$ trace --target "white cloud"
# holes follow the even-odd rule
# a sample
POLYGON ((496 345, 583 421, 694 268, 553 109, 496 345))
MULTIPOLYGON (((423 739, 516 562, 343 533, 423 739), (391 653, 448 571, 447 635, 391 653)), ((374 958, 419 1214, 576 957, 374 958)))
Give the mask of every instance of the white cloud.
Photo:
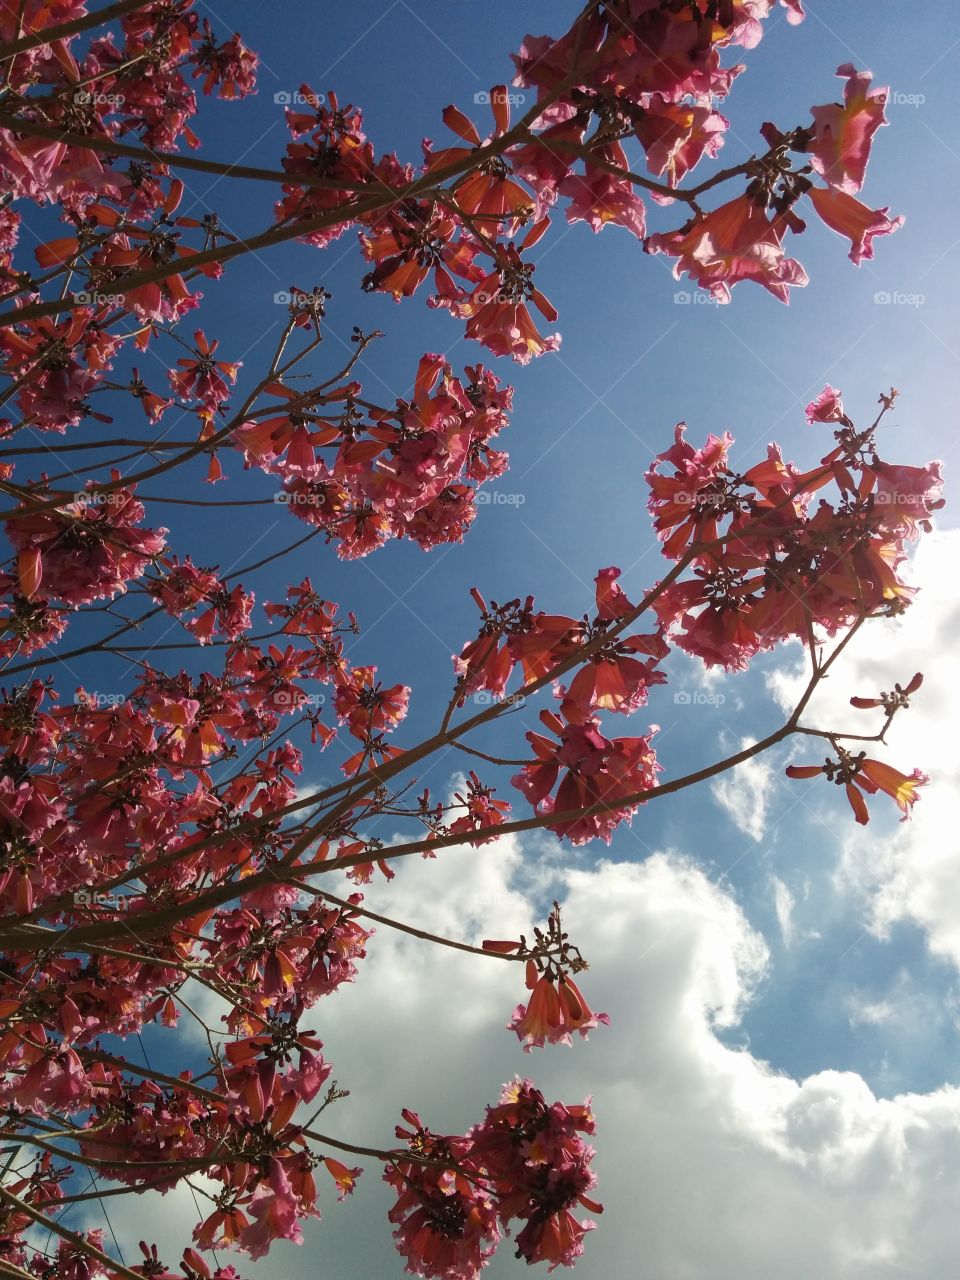
POLYGON ((957 1029, 957 991, 934 993, 924 988, 911 968, 902 967, 880 992, 854 988, 846 995, 845 1004, 850 1027, 870 1026, 891 1028, 901 1048, 906 1041, 919 1047, 945 1028, 957 1029))
POLYGON ((787 885, 779 877, 773 876, 771 882, 774 899, 774 906, 784 946, 789 948, 795 939, 796 927, 793 918, 793 913, 796 903, 795 897, 787 885))
MULTIPOLYGON (((854 1072, 824 1071, 798 1082, 717 1035, 737 1026, 747 1005, 771 976, 768 949, 730 893, 678 855, 660 853, 641 864, 599 862, 563 874, 564 923, 592 965, 582 984, 589 999, 613 1018, 586 1043, 525 1055, 503 1027, 521 991, 520 967, 433 947, 381 927, 356 985, 319 1004, 307 1021, 322 1035, 339 1081, 353 1092, 317 1122, 326 1132, 362 1143, 388 1144, 401 1105, 413 1106, 435 1130, 463 1130, 514 1073, 531 1074, 548 1095, 575 1102, 592 1092, 599 1123, 597 1167, 606 1211, 577 1270, 581 1280, 640 1274, 665 1280, 895 1280, 954 1280, 960 1238, 954 1202, 960 1169, 960 1090, 878 1099, 854 1072)), ((528 932, 554 887, 542 860, 526 865, 516 842, 508 839, 479 850, 407 862, 393 884, 371 887, 369 905, 432 930, 471 939, 528 932)), ((370 1160, 354 1199, 338 1206, 327 1193, 322 1225, 308 1229, 306 1249, 278 1246, 263 1264, 240 1266, 244 1275, 295 1280, 329 1269, 356 1275, 401 1276, 401 1261, 393 1254, 377 1167, 370 1160)), ((133 1243, 149 1228, 144 1200, 129 1217, 113 1214, 119 1235, 133 1243)), ((507 1241, 489 1271, 491 1280, 517 1275, 507 1241)), ((170 1218, 189 1217, 189 1206, 170 1203, 170 1218)))
MULTIPOLYGON (((758 842, 764 838, 767 826, 768 801, 774 784, 771 766, 763 758, 757 757, 739 765, 712 783, 711 794, 728 815, 740 831, 758 842)), ((736 749, 743 749, 753 745, 754 739, 743 739, 736 749)))
POLYGON ((855 1027, 863 1025, 876 1026, 896 1021, 899 1011, 896 1002, 890 999, 871 1000, 854 991, 846 1001, 850 1026, 855 1027))
MULTIPOLYGON (((957 590, 957 564, 960 559, 960 530, 933 533, 920 541, 910 577, 922 590, 902 619, 871 622, 857 636, 817 692, 804 721, 815 726, 845 727, 857 732, 873 732, 881 722, 881 713, 856 711, 847 704, 851 694, 871 695, 907 682, 917 670, 924 672, 924 683, 908 710, 899 714, 888 735, 888 745, 871 746, 870 752, 909 773, 916 766, 930 775, 931 785, 923 790, 912 819, 878 841, 876 822, 892 804, 882 795, 870 802, 874 819, 868 828, 850 826, 844 840, 838 883, 864 895, 869 903, 871 929, 883 937, 896 921, 909 920, 925 929, 931 951, 960 967, 960 752, 956 743, 960 716, 960 595, 957 590)), ((801 670, 778 673, 771 682, 783 706, 792 707, 806 677, 801 670)), ((815 742, 809 758, 819 760, 824 754, 815 742)))

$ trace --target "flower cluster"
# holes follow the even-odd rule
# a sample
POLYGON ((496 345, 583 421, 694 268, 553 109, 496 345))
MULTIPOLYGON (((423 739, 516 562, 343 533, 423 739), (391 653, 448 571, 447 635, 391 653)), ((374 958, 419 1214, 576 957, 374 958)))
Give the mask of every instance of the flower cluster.
POLYGON ((793 636, 807 643, 814 631, 831 635, 861 617, 890 615, 906 607, 914 592, 898 573, 906 558, 906 544, 943 504, 941 464, 923 467, 891 466, 878 458, 875 426, 858 433, 844 412, 839 393, 829 386, 806 410, 809 421, 837 423, 836 446, 815 469, 802 473, 771 445, 767 460, 738 475, 727 465, 732 436, 713 437, 698 451, 685 442, 682 423, 672 448, 659 455, 647 476, 651 494, 649 506, 666 555, 675 560, 687 557, 694 576, 677 578, 661 588, 653 607, 672 642, 711 665, 742 670, 755 655, 793 636), (836 488, 833 503, 824 496, 811 508, 812 496, 830 485, 836 488))
POLYGON ((269 389, 281 398, 235 434, 247 462, 279 477, 283 486, 278 497, 297 518, 323 531, 344 559, 364 556, 391 538, 408 537, 424 548, 461 539, 476 514, 476 487, 504 473, 508 455, 490 445, 507 422, 513 391, 480 365, 467 367, 465 380, 458 379, 444 358, 427 353, 419 363, 411 400, 400 399, 394 409, 382 409, 363 401, 360 383, 350 382, 311 397, 278 383, 269 389))
MULTIPOLYGON (((835 427, 835 442, 818 467, 802 473, 776 447, 743 474, 734 471, 729 434, 690 445, 682 428, 648 471, 651 515, 671 570, 634 605, 613 565, 597 572, 593 609, 579 618, 536 610, 533 595, 499 604, 473 590, 480 630, 454 657, 455 685, 441 728, 419 747, 393 745, 412 695, 351 648, 360 625, 303 577, 259 603, 248 576, 286 552, 225 569, 182 547, 149 504, 220 506, 163 487, 174 468, 216 485, 232 462, 273 488, 249 504, 288 507, 300 542, 323 537, 348 561, 403 537, 424 549, 460 541, 476 515, 478 487, 503 475, 512 389, 478 362, 458 374, 441 354, 422 355, 407 393, 378 404, 356 376, 375 333, 354 329, 345 366, 321 381, 299 368, 326 337, 326 289, 290 287, 270 367, 245 389, 238 354, 199 326, 188 341, 176 328, 238 254, 295 237, 319 249, 355 230, 366 266, 362 289, 401 301, 421 291, 492 353, 523 364, 558 347, 557 312, 540 283, 537 248, 558 215, 597 231, 616 225, 722 300, 745 279, 784 300, 807 276, 783 245, 802 229, 804 201, 864 259, 902 221, 857 200, 886 99, 867 73, 842 65, 843 102, 814 107, 811 127, 763 130, 768 152, 733 169, 747 189, 708 212, 680 182, 721 148, 729 124, 718 108, 741 69, 726 53, 755 46, 775 0, 613 0, 589 7, 561 38, 528 37, 515 58, 517 95, 494 86, 486 125, 451 104, 443 113, 449 146, 426 140, 416 165, 374 150, 357 107, 303 85, 285 115, 290 136, 278 181, 272 228, 239 241, 211 210, 192 217, 178 169, 201 143, 193 127, 203 95, 233 102, 255 92, 257 57, 236 33, 221 37, 189 0, 107 6, 100 28, 82 0, 28 0, 0 5, 5 97, 0 134, 0 339, 5 557, 0 573, 0 1040, 0 1098, 7 1155, 0 1207, 0 1257, 8 1271, 50 1280, 99 1280, 114 1273, 101 1231, 61 1232, 54 1252, 35 1244, 88 1189, 77 1175, 92 1170, 117 1193, 168 1192, 202 1176, 206 1199, 183 1259, 171 1270, 146 1241, 136 1272, 151 1280, 240 1280, 234 1268, 203 1256, 224 1247, 259 1259, 277 1239, 299 1242, 326 1193, 351 1194, 362 1171, 329 1153, 368 1152, 398 1195, 389 1215, 409 1271, 446 1280, 472 1280, 512 1229, 518 1257, 554 1267, 575 1262, 594 1213, 590 1107, 549 1104, 529 1080, 516 1080, 466 1135, 440 1137, 405 1110, 401 1151, 351 1147, 314 1131, 315 1117, 343 1096, 309 1017, 317 1002, 358 977, 375 921, 465 948, 369 910, 356 890, 407 852, 432 857, 451 844, 480 848, 503 832, 540 824, 576 844, 611 835, 659 790, 654 728, 615 737, 605 717, 638 714, 666 679, 662 666, 672 646, 732 671, 785 639, 808 644, 909 605, 905 552, 943 506, 940 469, 883 462, 874 426, 858 431, 831 386, 807 406, 808 422, 835 427), (535 816, 511 824, 512 804, 472 768, 446 802, 411 793, 411 768, 436 751, 461 750, 506 769, 535 816), (468 731, 533 696, 553 697, 521 761, 463 747, 453 717, 475 698, 468 731), (123 1042, 176 1031, 186 1016, 205 1027, 190 1061, 164 1072, 123 1042), (125 690, 88 688, 101 655, 120 655, 125 690), (309 749, 340 751, 329 779, 311 784, 309 749), (218 1034, 192 1002, 196 986, 223 1012, 218 1034), (402 820, 419 838, 388 848, 378 834, 402 820), (683 204, 692 217, 655 233, 647 222, 683 204), (72 697, 36 669, 57 662, 70 674, 72 697), (28 228, 13 201, 41 207, 41 235, 28 228), (327 887, 342 872, 350 883, 344 899, 327 887), (160 653, 190 652, 164 669, 160 653)), ((557 906, 535 940, 485 942, 491 956, 525 963, 527 994, 508 1022, 525 1051, 586 1036, 609 1018, 591 1009, 577 982, 587 965, 562 930, 557 906)), ((842 784, 859 823, 879 791, 908 816, 923 783, 826 733, 834 755, 787 772, 842 784)), ((853 702, 891 718, 920 684, 853 702)), ((226 180, 250 170, 200 161, 226 180)), ((791 23, 803 17, 800 0, 780 0, 791 23)))
MULTIPOLYGON (((854 263, 872 256, 872 241, 903 223, 857 202, 875 132, 884 121, 885 89, 871 89, 871 74, 844 63, 837 73, 847 81, 843 103, 814 106, 812 126, 783 132, 769 123, 761 129, 769 151, 739 168, 748 181, 744 193, 706 213, 690 199, 691 219, 673 230, 650 233, 639 187, 664 206, 686 198, 679 184, 704 158, 716 158, 730 124, 714 105, 727 96, 743 65, 723 63, 727 50, 757 45, 774 0, 741 0, 727 5, 607 5, 588 11, 560 38, 528 36, 515 56, 517 88, 535 91, 536 103, 517 123, 511 119, 513 94, 501 83, 488 92, 493 126, 486 133, 455 104, 445 108, 442 120, 458 141, 438 149, 426 139, 421 176, 391 152, 377 158, 358 109, 302 86, 299 97, 312 110, 286 110, 291 139, 283 163, 291 179, 275 211, 278 221, 300 227, 305 241, 322 247, 355 225, 370 269, 362 287, 409 298, 429 279, 435 290, 427 302, 466 322, 465 336, 521 363, 558 348, 559 334, 542 335, 530 307, 552 325, 558 313, 534 281, 532 251, 560 207, 569 223, 584 222, 596 232, 618 224, 641 241, 645 250, 675 258, 675 275, 686 274, 724 303, 733 285, 751 279, 786 303, 790 289, 808 283, 804 268, 784 250, 784 237, 804 231, 798 203, 807 197, 825 224, 849 238, 854 263), (625 143, 638 144, 651 179, 638 176, 625 143), (816 187, 807 174, 813 171, 827 184, 816 187), (394 196, 384 208, 383 191, 394 196)), ((794 23, 804 17, 800 0, 783 0, 794 23)))
POLYGON ((514 1222, 522 1224, 516 1235, 516 1256, 530 1263, 546 1261, 551 1267, 572 1265, 583 1252, 583 1237, 596 1223, 573 1216, 578 1207, 599 1214, 603 1208, 588 1196, 597 1180, 589 1166, 594 1153, 580 1135, 594 1132, 594 1120, 589 1103, 567 1107, 560 1103, 549 1104, 529 1080, 516 1079, 504 1087, 498 1104, 487 1108, 486 1118, 463 1136, 442 1137, 425 1128, 416 1112, 402 1112, 408 1127, 397 1126, 397 1136, 407 1142, 412 1157, 397 1160, 385 1170, 384 1179, 399 1192, 389 1217, 396 1225, 395 1236, 409 1272, 428 1277, 472 1280, 493 1254, 502 1234, 514 1222))

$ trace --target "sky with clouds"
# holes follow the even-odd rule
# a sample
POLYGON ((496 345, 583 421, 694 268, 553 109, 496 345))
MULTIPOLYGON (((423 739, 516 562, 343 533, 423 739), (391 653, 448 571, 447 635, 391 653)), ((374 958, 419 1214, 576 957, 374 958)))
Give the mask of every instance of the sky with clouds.
MULTIPOLYGON (((586 1280, 621 1274, 659 1280, 953 1280, 960 1264, 960 874, 960 671, 958 667, 960 528, 949 504, 913 562, 918 601, 902 621, 868 626, 820 691, 808 723, 850 722, 848 698, 926 673, 923 689, 889 734, 889 760, 932 777, 910 825, 876 803, 870 828, 856 828, 837 789, 783 778, 787 762, 822 758, 804 743, 787 745, 698 791, 649 805, 611 843, 572 851, 536 835, 404 864, 394 882, 370 887, 369 907, 466 941, 528 932, 558 897, 571 935, 590 961, 585 993, 612 1018, 585 1043, 524 1055, 504 1026, 521 995, 514 966, 454 953, 379 928, 357 984, 322 1003, 312 1018, 348 1097, 323 1116, 328 1132, 361 1143, 389 1143, 401 1105, 418 1109, 434 1130, 461 1131, 515 1074, 530 1074, 549 1097, 595 1100, 602 1217, 577 1271, 586 1280)), ((476 627, 468 586, 503 599, 535 592, 540 607, 577 616, 590 607, 597 568, 618 563, 633 599, 663 571, 646 515, 642 473, 684 417, 694 440, 729 428, 735 434, 734 466, 750 466, 773 438, 803 467, 822 456, 826 438, 805 425, 802 406, 828 381, 843 389, 847 410, 861 423, 872 418, 878 393, 894 384, 904 393, 883 438, 892 462, 944 458, 950 483, 956 446, 959 150, 951 131, 959 41, 950 0, 915 5, 809 0, 807 23, 790 29, 778 12, 725 109, 731 120, 725 163, 758 150, 761 121, 792 127, 837 93, 836 66, 851 60, 891 86, 890 127, 877 136, 865 198, 907 218, 858 272, 837 237, 812 225, 795 247, 812 280, 786 307, 745 285, 724 309, 697 300, 623 231, 559 230, 538 248, 538 283, 559 309, 563 347, 525 370, 494 362, 518 390, 507 446, 513 465, 463 545, 425 555, 401 545, 346 567, 321 548, 289 566, 365 624, 350 656, 415 687, 404 742, 431 727, 450 693, 451 659, 476 627)), ((374 146, 415 160, 424 132, 444 146, 440 111, 451 100, 483 119, 473 95, 510 76, 508 56, 527 31, 556 33, 577 8, 565 0, 434 5, 418 0, 370 0, 362 5, 258 7, 224 15, 264 57, 258 97, 236 109, 214 104, 204 135, 209 155, 273 167, 287 140, 276 97, 307 83, 361 105, 374 146)), ((348 236, 323 255, 296 244, 240 263, 204 304, 200 320, 252 380, 287 315, 274 293, 321 282, 334 293, 327 349, 333 365, 356 324, 384 329, 361 374, 379 395, 400 394, 424 350, 444 350, 458 368, 479 357, 445 316, 358 293, 363 263, 348 236)), ((672 682, 652 706, 666 778, 735 751, 779 724, 805 678, 800 649, 787 649, 735 677, 710 677, 680 655, 668 664, 672 682)), ((376 1167, 369 1166, 352 1200, 328 1203, 302 1249, 279 1244, 265 1262, 240 1268, 255 1278, 399 1276, 376 1167)), ((124 1202, 110 1217, 126 1257, 143 1235, 179 1254, 196 1209, 177 1195, 124 1202)), ((270 221, 268 193, 229 194, 219 179, 196 179, 180 212, 218 211, 226 225, 252 230, 270 221)), ((250 531, 228 520, 182 530, 186 546, 203 534, 207 561, 229 565, 254 542, 250 531)), ((420 779, 438 793, 452 792, 463 761, 447 755, 420 779)), ((535 713, 520 709, 493 745, 516 747, 535 713)), ((88 687, 106 688, 117 672, 98 657, 81 673, 88 687)), ((506 1241, 488 1273, 496 1280, 520 1273, 506 1241)), ((257 532, 262 553, 290 538, 288 527, 257 532)), ((325 762, 311 758, 306 783, 323 782, 325 762)), ((278 583, 252 584, 268 600, 278 583)))

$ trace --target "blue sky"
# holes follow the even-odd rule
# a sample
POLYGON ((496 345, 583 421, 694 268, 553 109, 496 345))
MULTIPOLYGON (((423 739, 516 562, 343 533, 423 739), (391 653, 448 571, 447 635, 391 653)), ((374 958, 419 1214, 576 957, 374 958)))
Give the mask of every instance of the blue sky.
MULTIPOLYGON (((685 418, 693 440, 728 429, 737 437, 734 466, 750 465, 773 439, 803 466, 822 456, 825 437, 805 423, 802 406, 828 381, 839 387, 855 420, 872 418, 878 393, 894 384, 904 393, 887 431, 891 461, 954 460, 957 433, 960 147, 951 136, 957 60, 952 5, 810 1, 806 23, 790 28, 778 11, 723 110, 732 121, 721 161, 732 164, 760 148, 759 123, 806 124, 809 106, 839 97, 838 64, 853 60, 893 89, 889 126, 876 139, 864 199, 907 217, 902 230, 876 243, 876 259, 857 270, 847 260, 845 242, 813 222, 791 248, 811 277, 786 308, 757 288, 738 286, 728 307, 709 306, 623 230, 556 226, 535 251, 538 284, 560 311, 561 350, 524 368, 481 357, 516 387, 512 424, 504 439, 512 467, 494 488, 519 500, 484 506, 463 545, 429 553, 398 543, 347 566, 317 544, 291 558, 280 579, 263 572, 249 581, 263 601, 303 575, 365 624, 350 656, 415 689, 401 744, 432 728, 452 686, 450 657, 474 632, 470 585, 501 600, 533 592, 544 609, 578 615, 590 607, 597 568, 616 563, 633 598, 664 571, 649 525, 643 472, 685 418)), ((729 783, 726 806, 708 788, 649 806, 612 843, 562 857, 581 872, 589 900, 602 903, 598 858, 651 865, 631 872, 639 929, 655 929, 641 889, 682 915, 683 890, 691 904, 690 948, 657 974, 664 990, 687 991, 677 973, 739 974, 730 1019, 703 1023, 724 1063, 764 1062, 790 1082, 829 1072, 855 1073, 875 1100, 929 1094, 957 1080, 957 968, 960 950, 936 904, 938 881, 901 831, 890 855, 879 848, 897 823, 878 812, 867 847, 850 842, 850 817, 827 788, 801 792, 781 780, 786 748, 761 772, 729 783), (722 937, 705 969, 696 969, 697 939, 722 937), (769 958, 755 963, 751 930, 764 937, 769 958)), ((286 142, 283 110, 273 96, 309 84, 362 107, 374 147, 416 162, 424 134, 445 146, 441 109, 452 100, 486 126, 472 95, 510 77, 509 53, 527 31, 558 33, 577 7, 540 0, 436 5, 398 0, 391 4, 250 6, 208 13, 262 54, 259 95, 237 106, 212 103, 200 129, 208 156, 275 168, 286 142)), ((327 341, 310 369, 337 367, 353 325, 384 330, 360 372, 367 392, 387 403, 407 389, 422 351, 443 350, 458 369, 482 356, 454 321, 413 299, 398 305, 358 290, 365 266, 350 234, 324 252, 292 243, 233 265, 196 314, 226 359, 244 359, 241 387, 259 376, 287 314, 272 296, 294 284, 332 291, 327 341)), ((665 776, 697 766, 768 730, 783 714, 777 699, 799 657, 792 653, 759 660, 746 675, 708 683, 685 658, 668 665, 674 682, 625 732, 658 722, 665 776), (675 689, 711 693, 716 701, 691 707, 673 703, 675 689)), ((283 508, 170 519, 174 547, 225 568, 266 553, 298 535, 283 508)), ((194 176, 180 211, 198 216, 212 207, 235 233, 269 225, 272 190, 194 176)), ((560 877, 557 848, 538 838, 507 849, 501 885, 510 911, 547 902, 560 877)), ((348 1229, 311 1235, 306 1259, 285 1248, 276 1274, 320 1261, 355 1275, 400 1275, 400 1261, 365 1241, 350 1267, 348 1229)), ((929 614, 905 642, 920 659, 943 663, 951 635, 945 579, 958 549, 949 538, 929 564, 929 614)), ((487 1036, 503 1036, 484 1085, 465 1066, 460 1088, 448 1079, 433 1099, 452 1113, 493 1100, 504 1071, 534 1068, 496 1025, 487 1036)), ((592 1071, 608 1080, 610 1129, 627 1087, 623 1075, 605 1076, 603 1036, 544 1069, 577 1097, 590 1089, 592 1071)), ((591 1280, 632 1256, 629 1215, 602 1224, 609 1243, 590 1242, 580 1274, 591 1280)), ((665 1239, 655 1252, 657 1280, 707 1274, 693 1244, 665 1239)), ((424 877, 396 897, 469 929, 478 922, 462 904, 458 915, 424 877)), ((935 695, 907 746, 937 752, 950 739, 935 695)), ((916 1273, 888 1251, 848 1266, 867 1280, 916 1273)), ((126 687, 115 660, 97 659, 77 669, 88 688, 126 687)), ((755 1249, 730 1243, 738 1275, 760 1274, 770 1257, 757 1231, 755 1249)), ((332 1023, 348 1039, 364 1014, 362 979, 332 1023)), ((271 496, 272 484, 224 458, 235 492, 271 496)), ((512 756, 534 714, 521 711, 489 742, 512 756)), ((871 631, 852 670, 861 675, 894 660, 871 631)), ((448 789, 455 765, 449 758, 423 779, 438 793, 448 789)), ((345 1107, 337 1131, 371 1142, 388 1135, 354 1131, 345 1107)), ((909 757, 892 762, 936 772, 950 761, 909 757)), ((435 981, 442 1006, 444 976, 426 964, 417 981, 435 981)), ((319 757, 308 764, 307 781, 319 781, 330 767, 319 757)), ((486 889, 481 914, 497 920, 496 890, 486 889)), ((373 989, 386 1001, 402 1000, 385 976, 373 989)), ((672 226, 670 211, 652 210, 654 229, 672 226)), ((146 360, 143 376, 160 385, 163 370, 146 360)), ((392 890, 379 889, 375 905, 393 911, 392 890)), ((492 1274, 513 1275, 508 1249, 492 1274)), ((183 492, 181 477, 149 491, 183 492)), ((950 503, 939 528, 958 528, 950 503)), ((448 873, 437 879, 452 894, 458 886, 448 873)), ((620 973, 612 953, 599 970, 620 973)), ((356 1047, 342 1054, 364 1069, 356 1047)))

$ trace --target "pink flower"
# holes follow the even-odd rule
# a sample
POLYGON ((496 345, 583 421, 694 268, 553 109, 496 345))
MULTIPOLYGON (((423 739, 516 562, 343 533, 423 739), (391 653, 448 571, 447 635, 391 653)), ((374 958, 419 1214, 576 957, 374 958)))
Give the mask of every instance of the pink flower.
POLYGON ((562 120, 537 134, 529 142, 511 150, 509 156, 516 174, 536 192, 537 202, 533 215, 535 220, 542 218, 549 206, 556 202, 559 185, 573 170, 573 155, 561 149, 556 144, 578 147, 583 142, 584 124, 574 117, 568 120, 562 120))
POLYGON ((469 1138, 436 1136, 423 1126, 416 1113, 404 1109, 402 1114, 414 1131, 397 1126, 396 1137, 407 1140, 418 1157, 430 1157, 437 1163, 427 1164, 401 1158, 386 1167, 382 1178, 399 1193, 387 1216, 395 1226, 394 1235, 398 1250, 405 1259, 407 1272, 438 1280, 475 1280, 494 1252, 500 1237, 496 1205, 482 1177, 468 1177, 443 1165, 453 1160, 462 1166, 472 1153, 469 1138))
POLYGON ((544 336, 539 333, 527 307, 530 301, 545 319, 551 323, 557 319, 557 311, 533 283, 534 264, 522 262, 520 252, 533 246, 547 230, 548 221, 545 217, 532 226, 517 248, 512 241, 505 248, 501 247, 494 268, 477 283, 471 294, 463 298, 434 300, 434 305, 445 306, 456 316, 467 320, 466 337, 480 341, 497 355, 511 355, 518 363, 527 364, 532 358, 560 348, 560 334, 544 336))
POLYGON ((764 209, 749 196, 744 194, 700 218, 684 230, 647 237, 646 251, 676 256, 674 275, 678 280, 684 271, 723 304, 730 301, 730 286, 746 279, 759 284, 785 303, 789 302, 789 288, 805 286, 809 279, 800 263, 785 256, 781 242, 783 234, 790 224, 786 215, 769 220, 764 209))
POLYGON ((734 437, 727 431, 721 436, 710 434, 703 448, 696 449, 683 439, 687 424, 679 423, 675 428, 675 442, 670 448, 657 456, 644 476, 650 489, 649 509, 665 555, 672 557, 681 556, 691 542, 712 542, 717 536, 718 521, 726 512, 728 453, 734 437), (673 467, 673 474, 660 474, 660 466, 673 467))
POLYGON ((844 421, 845 417, 840 391, 827 384, 819 395, 807 405, 805 410, 808 423, 827 423, 844 421))
POLYGON ((582 719, 598 709, 629 715, 646 703, 649 687, 666 682, 666 675, 655 669, 656 665, 669 651, 660 634, 639 634, 606 643, 577 671, 568 689, 561 685, 556 694, 563 699, 561 707, 562 713, 569 720, 582 719), (647 654, 648 661, 641 662, 634 654, 647 654))
POLYGON ((16 1087, 11 1091, 13 1098, 27 1106, 38 1106, 42 1112, 48 1106, 57 1109, 78 1109, 90 1097, 91 1085, 80 1059, 72 1047, 41 1054, 37 1060, 17 1082, 16 1087))
POLYGON ((871 210, 852 196, 839 189, 811 187, 807 193, 822 221, 833 230, 851 240, 850 260, 856 265, 874 256, 872 242, 876 236, 891 234, 904 224, 903 215, 889 219, 887 207, 876 210, 871 210))
POLYGON ((166 529, 136 528, 144 516, 144 508, 129 489, 118 488, 83 501, 66 504, 60 508, 13 516, 6 523, 6 534, 18 554, 22 593, 31 599, 38 592, 43 600, 59 599, 74 605, 112 597, 127 590, 127 582, 142 575, 152 560, 164 549, 166 529))
POLYGON ((197 359, 180 358, 176 362, 182 369, 170 371, 169 378, 176 393, 183 399, 198 399, 214 410, 229 397, 228 379, 231 384, 235 383, 242 362, 226 362, 215 359, 215 353, 219 344, 217 340, 209 342, 202 330, 196 330, 195 335, 197 359))
POLYGON ((653 96, 650 107, 635 124, 635 132, 646 152, 647 168, 655 175, 667 174, 670 184, 675 185, 694 167, 705 154, 713 158, 719 153, 729 122, 719 113, 706 106, 697 106, 684 102, 664 102, 653 96))
POLYGON ((578 1220, 572 1214, 580 1205, 594 1213, 602 1213, 603 1207, 588 1196, 597 1182, 590 1166, 594 1153, 579 1135, 592 1133, 596 1124, 588 1101, 581 1106, 549 1105, 529 1080, 516 1079, 504 1087, 498 1106, 488 1107, 485 1121, 469 1131, 475 1158, 481 1159, 496 1187, 501 1221, 508 1223, 517 1218, 525 1224, 516 1236, 517 1254, 528 1262, 549 1261, 551 1271, 558 1265, 571 1266, 582 1253, 584 1235, 596 1225, 588 1219, 578 1220))
POLYGON ((837 103, 810 108, 815 121, 813 138, 807 149, 813 169, 833 188, 852 195, 859 191, 863 184, 873 136, 878 128, 887 123, 883 113, 889 89, 883 88, 869 92, 871 72, 857 72, 851 63, 840 65, 836 74, 847 79, 843 106, 837 103))
POLYGON ((881 510, 881 524, 885 531, 916 539, 920 529, 930 532, 930 516, 946 504, 942 496, 942 464, 936 461, 920 467, 890 465, 879 460, 871 468, 877 479, 875 503, 881 510))
MULTIPOLYGON (((255 1259, 265 1255, 274 1240, 285 1239, 297 1244, 304 1243, 298 1217, 298 1209, 303 1212, 295 1191, 280 1160, 271 1157, 269 1161, 269 1177, 256 1188, 247 1208, 253 1219, 240 1233, 238 1244, 255 1259)), ((313 1210, 313 1216, 320 1215, 313 1210)))
POLYGON ((609 843, 614 829, 623 821, 630 818, 642 801, 631 797, 656 787, 656 776, 660 769, 648 737, 607 739, 599 731, 599 719, 590 717, 577 724, 566 724, 555 714, 544 710, 540 720, 560 738, 559 744, 537 733, 526 734, 537 757, 510 780, 541 814, 564 813, 601 806, 595 812, 547 824, 547 828, 579 845, 599 836, 609 843), (549 794, 557 782, 561 768, 565 770, 554 797, 549 794))
POLYGON ((617 579, 621 576, 621 571, 616 565, 599 570, 595 578, 597 613, 598 620, 609 621, 618 619, 631 612, 634 607, 617 583, 617 579))
MULTIPOLYGON (((455 795, 455 799, 465 810, 464 814, 450 823, 449 834, 468 833, 501 825, 512 808, 508 801, 494 799, 495 788, 484 785, 476 773, 471 769, 466 782, 466 798, 459 791, 455 795)), ((495 837, 488 836, 475 840, 471 840, 472 847, 478 847, 495 837)))
POLYGON ((522 267, 514 250, 513 257, 517 260, 488 274, 465 300, 451 305, 452 314, 467 319, 466 337, 479 341, 497 356, 511 355, 517 363, 528 364, 531 358, 557 350, 560 344, 560 334, 545 336, 540 334, 526 304, 528 298, 549 322, 557 320, 557 312, 543 295, 531 285, 529 274, 532 268, 522 267))
MULTIPOLYGON (((646 233, 644 204, 636 195, 631 182, 610 173, 586 160, 585 174, 572 174, 561 182, 558 189, 560 195, 569 198, 571 202, 566 211, 567 222, 573 223, 581 220, 588 223, 594 232, 600 232, 609 222, 625 227, 642 241, 646 233)), ((599 148, 597 154, 600 159, 621 168, 629 168, 626 155, 618 143, 599 148)))
POLYGON ((594 1013, 571 978, 562 974, 558 983, 545 975, 536 980, 528 1005, 518 1004, 507 1029, 515 1031, 526 1053, 549 1042, 571 1045, 571 1033, 577 1031, 583 1039, 600 1024, 609 1025, 609 1016, 604 1013, 594 1013))
POLYGON ((301 1048, 297 1070, 287 1070, 285 1077, 285 1085, 287 1089, 297 1094, 300 1099, 308 1102, 312 1101, 328 1078, 333 1068, 319 1055, 301 1048))
POLYGON ((216 86, 219 98, 230 100, 244 97, 256 91, 256 71, 259 61, 258 55, 247 48, 237 33, 218 46, 211 32, 209 21, 204 19, 204 40, 197 52, 197 65, 193 72, 193 79, 204 75, 203 92, 208 96, 216 86))

